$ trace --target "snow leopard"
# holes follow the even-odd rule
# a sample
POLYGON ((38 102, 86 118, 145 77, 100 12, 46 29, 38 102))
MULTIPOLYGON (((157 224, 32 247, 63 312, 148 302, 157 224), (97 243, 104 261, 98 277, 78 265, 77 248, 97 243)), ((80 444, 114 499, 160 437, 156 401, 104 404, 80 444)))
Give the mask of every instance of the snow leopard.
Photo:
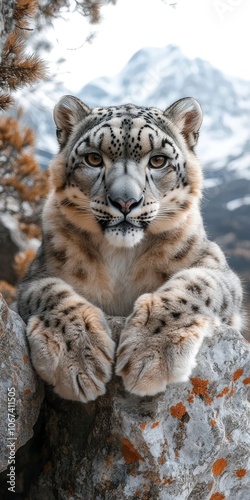
POLYGON ((152 396, 166 390, 166 385, 187 380, 196 364, 196 357, 205 336, 216 334, 216 328, 223 324, 241 328, 242 290, 240 280, 230 268, 222 251, 217 244, 208 239, 203 223, 200 206, 202 194, 202 169, 195 150, 203 117, 200 105, 194 98, 188 97, 179 100, 163 111, 157 108, 129 104, 91 109, 75 96, 63 96, 55 107, 54 114, 59 150, 50 164, 51 189, 42 214, 42 242, 37 254, 19 288, 18 303, 19 314, 27 324, 27 335, 33 366, 42 379, 53 387, 55 393, 63 398, 86 403, 104 394, 113 373, 122 378, 125 389, 138 396, 152 396), (107 319, 109 315, 127 317, 117 346, 113 340, 107 319))

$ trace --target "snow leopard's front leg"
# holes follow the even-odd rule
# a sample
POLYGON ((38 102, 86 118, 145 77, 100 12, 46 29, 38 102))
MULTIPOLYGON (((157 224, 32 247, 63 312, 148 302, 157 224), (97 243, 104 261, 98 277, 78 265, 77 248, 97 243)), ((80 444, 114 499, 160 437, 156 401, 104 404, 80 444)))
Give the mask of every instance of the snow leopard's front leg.
POLYGON ((18 307, 19 313, 27 323, 27 334, 31 355, 32 362, 34 367, 43 380, 53 386, 55 392, 63 398, 85 402, 92 400, 105 393, 105 385, 111 379, 115 345, 111 338, 111 333, 102 311, 90 303, 74 291, 72 287, 59 278, 49 276, 39 268, 39 255, 32 265, 30 272, 21 285, 19 290, 18 307))
POLYGON ((213 333, 216 326, 224 324, 240 327, 240 312, 242 297, 242 292, 239 278, 228 268, 224 255, 216 244, 209 242, 209 247, 200 261, 192 268, 178 272, 163 286, 154 293, 143 295, 136 301, 132 315, 128 318, 124 329, 121 335, 117 353, 116 374, 122 377, 127 390, 138 395, 153 395, 165 390, 167 383, 178 382, 187 380, 196 364, 195 359, 204 337, 213 333))

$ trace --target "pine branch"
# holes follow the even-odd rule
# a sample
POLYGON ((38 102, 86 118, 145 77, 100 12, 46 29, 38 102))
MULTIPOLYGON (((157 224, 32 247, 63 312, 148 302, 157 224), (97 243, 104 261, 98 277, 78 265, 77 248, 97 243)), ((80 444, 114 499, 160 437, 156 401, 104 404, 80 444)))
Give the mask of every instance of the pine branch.
POLYGON ((15 7, 13 15, 13 17, 16 26, 21 29, 28 29, 29 24, 29 20, 35 17, 36 14, 39 6, 38 2, 35 0, 18 0, 15 7))
POLYGON ((0 83, 3 93, 0 99, 0 109, 6 109, 12 101, 6 94, 27 85, 31 85, 38 80, 46 77, 45 63, 39 59, 37 55, 28 55, 25 53, 27 40, 26 32, 29 28, 30 19, 35 17, 38 8, 38 4, 36 0, 17 0, 14 10, 13 17, 16 27, 9 35, 3 48, 0 66, 0 83))
POLYGON ((28 56, 25 60, 18 62, 20 64, 4 65, 4 60, 1 66, 0 83, 0 87, 10 90, 16 90, 26 85, 30 85, 35 82, 39 79, 45 78, 46 74, 45 64, 36 56, 28 56))
POLYGON ((1 94, 0 97, 0 108, 1 110, 5 110, 12 105, 13 105, 14 101, 14 100, 10 95, 6 94, 1 94))

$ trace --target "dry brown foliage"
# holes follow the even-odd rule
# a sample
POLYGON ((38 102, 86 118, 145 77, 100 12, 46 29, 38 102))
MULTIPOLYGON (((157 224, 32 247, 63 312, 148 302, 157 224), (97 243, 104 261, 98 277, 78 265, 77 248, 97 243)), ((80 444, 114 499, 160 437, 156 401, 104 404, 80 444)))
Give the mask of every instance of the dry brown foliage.
POLYGON ((34 136, 32 130, 27 127, 21 125, 15 118, 8 116, 2 116, 0 119, 0 175, 1 179, 0 198, 0 211, 18 215, 19 222, 30 223, 37 223, 42 202, 48 191, 49 186, 48 179, 48 171, 42 171, 33 156, 34 136))
POLYGON ((23 277, 28 269, 31 263, 34 259, 36 253, 37 252, 33 250, 29 248, 25 250, 16 254, 14 264, 14 268, 19 278, 23 277))
POLYGON ((39 225, 32 223, 27 223, 21 222, 19 225, 21 231, 25 234, 28 239, 36 238, 37 239, 41 239, 41 228, 39 225))
POLYGON ((1 293, 3 297, 7 304, 9 305, 15 301, 16 297, 16 288, 7 282, 3 280, 0 280, 0 295, 1 293))

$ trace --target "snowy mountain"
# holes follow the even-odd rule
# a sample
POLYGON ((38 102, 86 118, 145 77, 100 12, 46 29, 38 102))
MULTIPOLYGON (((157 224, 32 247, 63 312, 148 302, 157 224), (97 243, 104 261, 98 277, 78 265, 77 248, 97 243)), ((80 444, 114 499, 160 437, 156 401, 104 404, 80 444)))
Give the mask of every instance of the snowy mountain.
MULTIPOLYGON (((204 120, 201 130, 197 152, 210 177, 214 172, 215 178, 213 183, 217 184, 220 171, 226 169, 233 177, 250 179, 250 82, 228 77, 205 61, 200 59, 189 59, 183 55, 179 48, 174 46, 168 46, 164 48, 145 48, 136 53, 121 72, 112 78, 104 77, 99 78, 83 87, 77 95, 91 107, 101 105, 106 106, 130 102, 140 105, 157 107, 165 109, 176 100, 185 96, 195 97, 201 104, 204 114, 204 120)), ((24 106, 28 122, 37 132, 37 146, 39 150, 54 153, 57 149, 52 113, 54 105, 62 94, 71 93, 68 89, 58 86, 54 89, 53 82, 39 85, 33 92, 29 89, 22 91, 18 101, 24 106)), ((210 179, 206 186, 211 187, 213 181, 210 179)))
POLYGON ((184 56, 178 47, 169 46, 164 48, 145 48, 136 53, 121 72, 113 78, 102 77, 86 85, 78 96, 90 106, 117 104, 124 102, 131 102, 135 104, 158 107, 161 109, 165 109, 176 100, 185 96, 195 97, 201 104, 204 114, 204 122, 201 130, 199 146, 197 150, 203 165, 217 171, 225 167, 237 177, 250 179, 250 82, 229 78, 206 62, 200 59, 191 60, 184 56))
MULTIPOLYGON (((195 97, 200 103, 204 112, 204 120, 200 133, 200 138, 197 152, 205 171, 203 211, 208 231, 212 238, 217 238, 229 257, 231 263, 244 277, 250 292, 250 160, 250 82, 228 77, 205 61, 200 59, 188 59, 175 45, 162 48, 145 48, 136 53, 121 72, 112 78, 101 77, 83 87, 78 96, 91 107, 113 105, 129 102, 140 105, 157 107, 165 109, 176 100, 185 96, 195 97)), ((61 94, 72 93, 68 89, 57 88, 55 93, 42 92, 33 96, 27 95, 28 115, 30 123, 37 132, 39 155, 49 154, 57 149, 52 114, 53 106, 61 94)))

